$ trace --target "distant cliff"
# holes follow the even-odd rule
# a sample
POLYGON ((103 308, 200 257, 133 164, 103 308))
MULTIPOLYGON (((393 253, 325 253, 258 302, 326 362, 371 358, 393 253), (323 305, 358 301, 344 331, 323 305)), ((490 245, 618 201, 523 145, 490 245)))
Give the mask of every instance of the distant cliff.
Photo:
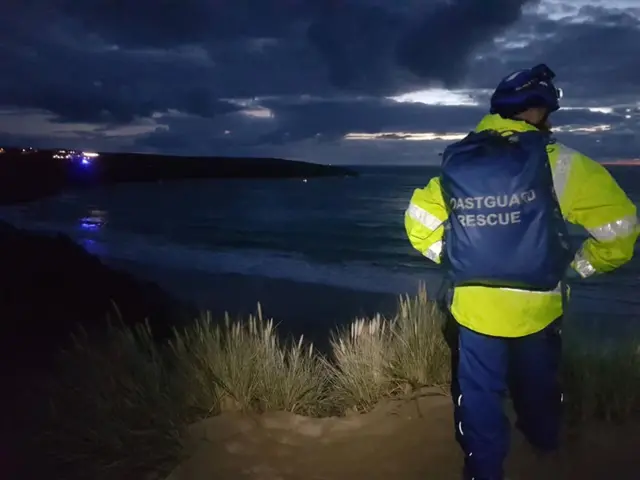
POLYGON ((336 176, 357 176, 356 172, 347 168, 274 158, 190 157, 124 153, 105 153, 97 154, 66 150, 0 149, 0 204, 19 203, 56 194, 69 188, 83 188, 100 185, 128 182, 148 182, 190 179, 225 178, 306 178, 336 176))

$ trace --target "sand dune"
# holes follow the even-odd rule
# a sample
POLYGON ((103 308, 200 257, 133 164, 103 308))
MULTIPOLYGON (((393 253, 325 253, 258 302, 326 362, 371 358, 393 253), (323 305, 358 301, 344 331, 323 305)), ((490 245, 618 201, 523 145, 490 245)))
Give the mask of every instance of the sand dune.
MULTIPOLYGON (((312 419, 282 412, 259 415, 227 414, 209 419, 191 427, 187 447, 191 453, 188 458, 167 480, 243 479, 256 480, 337 480, 357 479, 460 480, 461 455, 453 438, 450 399, 431 389, 413 400, 387 401, 371 413, 340 418, 312 419)), ((535 457, 519 434, 514 433, 508 468, 509 478, 514 480, 593 479, 609 478, 618 480, 639 479, 640 458, 637 454, 640 443, 640 431, 635 426, 607 427, 594 425, 566 435, 565 446, 557 457, 542 462, 535 457)))

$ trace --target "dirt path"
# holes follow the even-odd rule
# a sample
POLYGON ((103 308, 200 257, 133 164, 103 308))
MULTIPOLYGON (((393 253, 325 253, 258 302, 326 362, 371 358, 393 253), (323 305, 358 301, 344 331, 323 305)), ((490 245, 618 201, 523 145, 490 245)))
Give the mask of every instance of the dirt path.
MULTIPOLYGON (((170 480, 229 480, 233 479, 262 480, 330 480, 365 479, 439 480, 460 479, 461 455, 453 437, 450 400, 441 396, 426 396, 417 400, 385 403, 372 413, 343 418, 313 419, 286 413, 271 413, 259 416, 225 415, 210 419, 192 427, 191 436, 194 455, 170 476, 170 480)), ((620 427, 591 427, 578 436, 572 435, 559 456, 543 465, 535 459, 520 436, 515 433, 508 468, 509 478, 513 480, 593 479, 640 480, 640 428, 635 425, 620 427)))

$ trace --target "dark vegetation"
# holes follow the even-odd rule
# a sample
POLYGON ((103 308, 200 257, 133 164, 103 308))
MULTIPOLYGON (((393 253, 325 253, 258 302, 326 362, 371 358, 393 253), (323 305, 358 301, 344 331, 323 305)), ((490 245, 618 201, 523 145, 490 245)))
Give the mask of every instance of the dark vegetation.
POLYGON ((0 221, 0 364, 0 465, 2 478, 12 478, 12 471, 30 462, 28 445, 37 437, 41 416, 46 415, 48 406, 45 391, 58 351, 71 344, 71 335, 81 327, 92 338, 103 338, 110 320, 114 326, 138 324, 148 319, 158 341, 169 337, 171 327, 195 318, 198 314, 196 310, 174 299, 155 284, 141 281, 126 273, 109 268, 70 239, 62 235, 51 237, 18 229, 0 221))
POLYGON ((5 149, 0 155, 0 204, 20 203, 56 194, 71 188, 80 188, 126 182, 145 182, 216 178, 304 178, 338 176, 355 176, 356 172, 348 168, 272 158, 190 157, 126 153, 103 153, 83 165, 78 154, 74 158, 56 157, 57 150, 41 150, 5 149))

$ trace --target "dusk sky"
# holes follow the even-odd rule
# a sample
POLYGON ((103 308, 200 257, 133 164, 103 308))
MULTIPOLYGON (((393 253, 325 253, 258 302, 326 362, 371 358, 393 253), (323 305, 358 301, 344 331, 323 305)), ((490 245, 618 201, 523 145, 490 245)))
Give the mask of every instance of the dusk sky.
POLYGON ((488 110, 488 99, 497 82, 511 71, 544 62, 557 72, 556 84, 564 89, 563 109, 552 118, 560 139, 598 160, 640 157, 640 1, 636 0, 185 0, 3 0, 0 35, 0 146, 65 147, 106 151, 131 151, 181 154, 275 156, 334 164, 379 163, 406 164, 435 164, 444 145, 468 132, 488 110))

